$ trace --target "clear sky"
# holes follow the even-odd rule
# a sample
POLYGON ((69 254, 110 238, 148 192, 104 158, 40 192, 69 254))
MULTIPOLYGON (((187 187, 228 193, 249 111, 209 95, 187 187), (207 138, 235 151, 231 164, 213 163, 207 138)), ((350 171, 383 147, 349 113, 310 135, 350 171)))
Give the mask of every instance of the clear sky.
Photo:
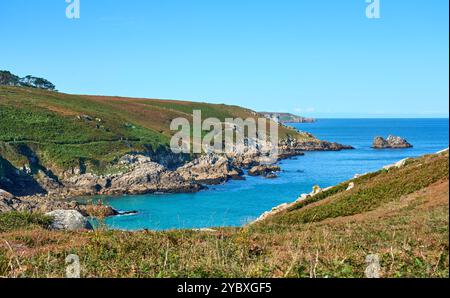
POLYGON ((448 117, 449 75, 448 0, 380 0, 380 19, 368 19, 365 14, 366 6, 365 0, 122 0, 81 0, 81 18, 77 20, 66 19, 66 0, 0 0, 0 67, 22 76, 29 74, 45 77, 54 83, 60 91, 69 93, 181 99, 242 105, 257 110, 283 111, 317 117, 448 117))

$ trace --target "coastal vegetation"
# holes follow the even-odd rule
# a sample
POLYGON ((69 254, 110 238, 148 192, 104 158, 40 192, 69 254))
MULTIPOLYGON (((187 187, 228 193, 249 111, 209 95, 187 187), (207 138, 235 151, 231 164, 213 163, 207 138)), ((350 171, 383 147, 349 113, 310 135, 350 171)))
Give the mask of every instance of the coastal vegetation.
POLYGON ((124 232, 99 228, 94 231, 66 232, 51 231, 46 228, 46 218, 39 215, 28 216, 18 213, 0 213, 0 223, 3 228, 0 232, 0 276, 15 277, 63 277, 65 273, 65 258, 70 254, 79 255, 83 277, 363 277, 367 265, 366 256, 376 254, 380 259, 381 277, 449 277, 449 187, 448 183, 449 157, 448 151, 410 160, 400 166, 388 168, 353 179, 321 192, 259 222, 240 228, 222 228, 203 230, 179 230, 159 232, 149 231, 124 232))
MULTIPOLYGON (((175 132, 170 130, 170 124, 173 119, 180 117, 191 119, 193 109, 201 110, 203 118, 214 117, 223 121, 226 118, 240 118, 257 117, 254 112, 240 107, 216 104, 163 100, 94 96, 71 95, 38 89, 0 86, 0 155, 19 168, 23 167, 28 159, 23 153, 27 150, 34 152, 45 166, 55 171, 62 170, 79 165, 81 161, 94 170, 104 170, 115 160, 129 152, 139 152, 156 151, 161 147, 168 147, 170 138, 175 132)), ((315 140, 310 135, 300 133, 280 125, 280 137, 292 136, 303 140, 315 140)))

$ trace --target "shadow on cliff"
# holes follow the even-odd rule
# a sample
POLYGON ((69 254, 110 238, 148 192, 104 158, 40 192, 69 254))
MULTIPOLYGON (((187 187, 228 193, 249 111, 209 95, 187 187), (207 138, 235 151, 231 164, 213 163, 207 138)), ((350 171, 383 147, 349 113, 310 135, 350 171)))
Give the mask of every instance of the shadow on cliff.
POLYGON ((30 174, 26 173, 23 169, 19 169, 14 166, 7 160, 0 156, 0 188, 16 196, 24 196, 40 194, 46 194, 47 192, 30 174))

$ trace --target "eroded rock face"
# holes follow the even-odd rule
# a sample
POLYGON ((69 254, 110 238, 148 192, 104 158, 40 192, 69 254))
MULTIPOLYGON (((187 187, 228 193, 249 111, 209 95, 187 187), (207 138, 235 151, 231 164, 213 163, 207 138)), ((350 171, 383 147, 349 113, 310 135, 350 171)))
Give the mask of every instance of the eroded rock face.
POLYGON ((128 167, 124 173, 120 173, 104 176, 100 176, 90 173, 74 176, 64 181, 66 187, 72 196, 76 195, 113 194, 142 194, 156 192, 191 192, 199 190, 201 186, 194 182, 185 179, 176 172, 168 170, 163 166, 153 161, 148 157, 140 155, 131 156, 126 154, 118 163, 128 167))
POLYGON ((200 157, 197 159, 177 169, 176 172, 178 174, 184 179, 188 181, 191 180, 203 184, 218 184, 226 181, 230 179, 239 179, 244 172, 234 165, 232 160, 224 156, 220 156, 213 154, 209 154, 200 157))
POLYGON ((86 218, 79 212, 75 210, 57 210, 44 214, 52 218, 52 222, 49 228, 53 230, 66 230, 73 231, 87 229, 93 229, 92 226, 86 218))
POLYGON ((400 137, 396 136, 389 135, 387 139, 383 139, 385 138, 379 136, 374 138, 373 144, 372 147, 376 149, 394 149, 405 148, 409 148, 414 147, 404 139, 400 137))

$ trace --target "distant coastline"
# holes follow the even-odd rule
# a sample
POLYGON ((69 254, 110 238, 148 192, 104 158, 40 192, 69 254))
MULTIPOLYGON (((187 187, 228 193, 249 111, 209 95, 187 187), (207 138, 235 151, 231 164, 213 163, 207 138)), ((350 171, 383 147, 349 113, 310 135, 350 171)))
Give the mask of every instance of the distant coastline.
POLYGON ((269 112, 260 112, 260 114, 267 118, 271 119, 279 123, 285 124, 288 123, 312 123, 316 122, 316 119, 307 117, 300 116, 289 113, 269 112))

